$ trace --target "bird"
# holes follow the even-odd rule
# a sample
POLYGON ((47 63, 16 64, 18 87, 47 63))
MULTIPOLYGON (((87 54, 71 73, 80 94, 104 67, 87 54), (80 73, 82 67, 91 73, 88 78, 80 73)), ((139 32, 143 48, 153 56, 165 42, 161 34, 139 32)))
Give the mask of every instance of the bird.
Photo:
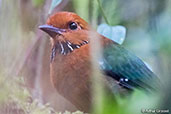
MULTIPOLYGON (((92 83, 91 79, 92 67, 91 55, 90 51, 91 47, 91 39, 95 38, 90 36, 92 33, 96 35, 100 41, 100 45, 102 49, 101 55, 102 55, 98 61, 100 71, 102 72, 102 76, 111 84, 112 83, 121 90, 127 91, 142 90, 147 92, 154 91, 158 89, 158 83, 160 83, 158 78, 146 65, 142 60, 131 52, 126 49, 121 45, 103 36, 98 33, 83 19, 75 13, 66 11, 62 11, 56 13, 48 18, 46 24, 38 26, 40 27, 38 28, 47 33, 50 37, 51 46, 50 67, 50 73, 51 81, 54 87, 61 95, 77 107, 79 110, 87 112, 91 109, 92 103, 92 83)), ((113 88, 108 91, 116 89, 112 87, 113 88)), ((116 92, 110 92, 113 94, 116 92)))

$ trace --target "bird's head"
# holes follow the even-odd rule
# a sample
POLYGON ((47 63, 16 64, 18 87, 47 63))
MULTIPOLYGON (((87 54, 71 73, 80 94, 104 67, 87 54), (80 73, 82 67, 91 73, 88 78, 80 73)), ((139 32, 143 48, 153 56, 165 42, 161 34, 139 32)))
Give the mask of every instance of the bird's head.
POLYGON ((52 43, 52 45, 56 50, 54 51, 58 50, 58 52, 64 55, 71 52, 75 49, 79 48, 84 45, 88 43, 89 41, 87 37, 87 32, 90 28, 87 22, 85 21, 80 17, 74 13, 68 12, 59 12, 51 16, 50 17, 47 21, 46 25, 43 25, 39 26, 39 28, 50 35, 52 43))

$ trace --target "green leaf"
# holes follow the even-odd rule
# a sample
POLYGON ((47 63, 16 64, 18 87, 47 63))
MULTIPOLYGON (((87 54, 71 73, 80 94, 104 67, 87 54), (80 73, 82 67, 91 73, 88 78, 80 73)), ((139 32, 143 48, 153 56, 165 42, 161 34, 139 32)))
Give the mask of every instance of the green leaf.
POLYGON ((62 1, 63 0, 52 0, 50 8, 48 14, 52 14, 51 13, 55 7, 59 5, 62 1))
POLYGON ((106 24, 100 24, 97 29, 97 32, 106 37, 120 44, 122 44, 125 39, 126 33, 126 28, 123 26, 118 25, 116 26, 110 26, 106 24))

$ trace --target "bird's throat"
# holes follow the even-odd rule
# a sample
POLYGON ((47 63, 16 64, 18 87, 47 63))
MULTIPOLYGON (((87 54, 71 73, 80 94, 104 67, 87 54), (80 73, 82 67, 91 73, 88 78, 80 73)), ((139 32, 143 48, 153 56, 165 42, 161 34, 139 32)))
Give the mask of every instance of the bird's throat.
POLYGON ((88 41, 83 41, 83 42, 79 44, 75 44, 68 41, 64 42, 64 41, 60 42, 57 42, 57 43, 53 45, 51 55, 51 63, 53 61, 56 55, 56 54, 65 55, 66 55, 72 52, 76 49, 78 49, 85 45, 89 43, 88 41))

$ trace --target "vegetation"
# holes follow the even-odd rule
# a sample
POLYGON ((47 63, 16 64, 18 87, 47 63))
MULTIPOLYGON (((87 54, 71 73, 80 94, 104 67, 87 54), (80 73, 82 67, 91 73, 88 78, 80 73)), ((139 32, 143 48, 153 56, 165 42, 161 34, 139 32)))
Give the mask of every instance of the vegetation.
MULTIPOLYGON (((55 112, 48 102, 41 102, 37 97, 33 97, 34 91, 34 87, 42 87, 35 85, 41 83, 38 78, 41 74, 42 70, 41 66, 42 66, 41 62, 44 58, 44 50, 46 50, 46 46, 49 45, 48 40, 43 40, 44 34, 38 30, 38 25, 45 23, 48 16, 60 10, 75 12, 91 24, 96 30, 100 24, 104 23, 108 24, 109 27, 117 25, 121 25, 125 27, 127 31, 125 40, 123 45, 141 58, 148 64, 159 77, 164 88, 157 94, 152 94, 150 95, 137 90, 130 96, 123 99, 121 96, 116 96, 117 102, 120 104, 113 107, 109 107, 114 105, 112 104, 105 104, 105 101, 110 100, 103 92, 99 92, 101 96, 96 99, 96 103, 102 103, 94 106, 93 112, 96 114, 107 114, 111 113, 122 114, 141 114, 142 109, 171 109, 171 93, 170 89, 171 85, 170 81, 171 79, 170 75, 171 61, 171 37, 171 20, 170 16, 171 12, 171 1, 167 0, 124 0, 69 0, 58 0, 60 3, 51 3, 51 0, 0 0, 0 114, 62 114, 59 112, 55 112), (102 98, 102 102, 98 102, 98 98, 102 98), (25 72, 25 68, 30 70, 25 72)), ((80 114, 83 113, 78 111, 71 114, 80 114)), ((66 111, 64 114, 70 114, 72 113, 66 111)))

